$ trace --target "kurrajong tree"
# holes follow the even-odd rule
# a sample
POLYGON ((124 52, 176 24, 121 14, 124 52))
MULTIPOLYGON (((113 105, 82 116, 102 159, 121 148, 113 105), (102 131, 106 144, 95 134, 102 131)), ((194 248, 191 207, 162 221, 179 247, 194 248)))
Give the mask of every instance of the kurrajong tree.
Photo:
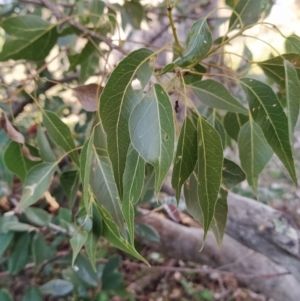
POLYGON ((203 225, 205 235, 211 229, 220 244, 226 224, 228 190, 246 179, 256 193, 258 177, 275 152, 296 185, 297 181, 293 158, 293 133, 299 112, 300 87, 298 78, 300 70, 300 39, 294 35, 286 38, 286 53, 278 53, 266 61, 254 62, 250 51, 246 46, 239 67, 234 69, 224 59, 227 45, 232 44, 252 27, 263 26, 283 35, 276 26, 262 21, 271 9, 272 1, 226 0, 226 9, 233 11, 227 22, 227 32, 222 36, 212 36, 210 22, 212 12, 194 22, 186 34, 186 41, 181 41, 176 32, 178 16, 185 3, 167 1, 158 7, 144 6, 138 1, 125 1, 123 5, 95 0, 56 3, 49 0, 34 1, 17 1, 3 7, 1 25, 5 40, 0 56, 0 61, 24 65, 27 72, 26 80, 10 86, 2 82, 2 89, 6 92, 1 121, 4 153, 1 157, 2 179, 8 189, 4 192, 14 204, 13 214, 1 216, 1 254, 9 248, 8 270, 13 276, 21 271, 31 256, 37 265, 50 257, 49 252, 40 258, 34 246, 45 249, 46 242, 39 229, 47 227, 55 231, 59 228, 71 237, 70 244, 73 250, 73 264, 82 247, 94 267, 98 240, 103 237, 116 247, 147 263, 136 250, 134 242, 135 232, 159 240, 159 235, 149 226, 135 222, 139 213, 138 206, 154 198, 159 201, 159 193, 167 177, 171 174, 171 183, 176 193, 176 200, 184 199, 188 212, 203 225), (174 39, 159 49, 152 50, 151 45, 128 53, 122 46, 126 41, 111 39, 120 27, 138 29, 143 20, 152 23, 147 14, 152 11, 167 16, 174 39), (66 219, 63 224, 48 212, 42 199, 51 197, 48 190, 51 183, 51 191, 63 189, 74 218, 66 219), (55 86, 62 90, 73 90, 83 108, 79 113, 80 119, 72 129, 61 119, 73 111, 57 96, 45 97, 46 91, 55 86), (48 68, 57 56, 71 67, 59 78, 48 68), (224 149, 237 143, 241 167, 223 156, 224 149), (246 74, 254 63, 261 67, 268 79, 268 84, 246 74), (19 201, 12 189, 11 172, 23 183, 22 194, 19 201), (157 58, 167 51, 173 58, 163 66, 157 64, 157 58), (123 57, 114 68, 108 62, 111 53, 120 53, 123 57), (83 85, 91 75, 98 75, 98 84, 83 85), (29 114, 16 118, 27 104, 31 104, 29 114), (78 40, 85 44, 80 52, 75 52, 78 40), (57 52, 56 56, 48 56, 53 47, 57 52), (31 122, 30 128, 23 122, 24 118, 31 122), (122 22, 118 24, 118 14, 122 22))

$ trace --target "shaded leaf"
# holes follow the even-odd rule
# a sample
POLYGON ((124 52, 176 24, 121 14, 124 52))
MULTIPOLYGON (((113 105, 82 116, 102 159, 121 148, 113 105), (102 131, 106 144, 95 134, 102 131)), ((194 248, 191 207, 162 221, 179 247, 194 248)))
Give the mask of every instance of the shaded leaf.
POLYGON ((189 82, 186 86, 191 88, 196 95, 202 103, 210 107, 218 109, 225 110, 237 113, 247 114, 247 111, 239 101, 233 97, 225 87, 225 86, 218 82, 213 80, 201 80, 200 82, 196 76, 194 80, 189 82))
POLYGON ((176 65, 175 63, 172 63, 168 64, 162 68, 162 69, 158 75, 162 75, 168 73, 168 72, 172 72, 174 69, 176 65))
MULTIPOLYGON (((243 170, 234 162, 228 159, 224 158, 222 173, 222 181, 224 185, 227 189, 230 189, 246 179, 246 176, 243 170)), ((247 138, 249 139, 249 135, 247 138)))
POLYGON ((55 162, 56 160, 56 159, 52 151, 51 147, 45 134, 41 126, 38 127, 37 136, 37 142, 39 149, 41 157, 42 158, 44 162, 55 162))
POLYGON ((120 13, 121 11, 122 23, 122 27, 125 31, 127 24, 133 25, 131 26, 136 29, 140 29, 140 24, 144 17, 144 9, 142 5, 138 2, 132 1, 125 1, 124 5, 121 8, 120 13))
POLYGON ((61 147, 67 152, 69 153, 69 155, 74 162, 75 164, 79 166, 79 158, 76 148, 74 140, 73 140, 71 132, 69 128, 55 113, 48 111, 44 110, 43 113, 43 121, 45 128, 46 128, 49 135, 54 142, 61 147))
POLYGON ((41 163, 30 170, 27 176, 24 184, 23 193, 19 204, 22 209, 24 209, 30 206, 40 199, 48 188, 50 184, 53 173, 54 174, 56 167, 56 163, 41 163))
POLYGON ((66 171, 61 174, 60 179, 60 183, 64 192, 67 197, 69 206, 71 207, 73 206, 77 196, 77 192, 79 187, 80 181, 80 176, 79 171, 75 170, 69 170, 71 171, 66 171))
POLYGON ((72 248, 73 253, 72 260, 72 265, 74 265, 75 260, 79 253, 86 241, 88 236, 88 233, 85 231, 81 231, 83 232, 75 232, 73 236, 70 240, 70 244, 72 248))
POLYGON ((99 101, 99 96, 102 90, 102 86, 101 88, 98 84, 91 83, 93 84, 84 85, 73 88, 73 92, 74 91, 76 96, 84 109, 85 110, 89 112, 94 112, 97 110, 99 101))
POLYGON ((142 238, 149 241, 155 242, 159 242, 160 240, 160 236, 158 232, 150 225, 144 224, 146 223, 141 223, 137 222, 135 225, 135 233, 142 238))
POLYGON ((194 64, 204 59, 209 51, 212 45, 212 36, 208 25, 205 18, 199 20, 194 23, 189 31, 188 36, 187 46, 185 51, 182 57, 177 58, 174 62, 177 65, 181 67, 186 67, 194 64))
POLYGON ((238 114, 229 112, 225 115, 224 120, 224 126, 227 133, 231 138, 237 141, 239 132, 243 124, 245 124, 248 120, 249 119, 248 116, 242 114, 238 114))
POLYGON ((0 300, 3 301, 13 301, 13 299, 9 292, 8 291, 4 289, 0 289, 0 300))
POLYGON ((242 167, 246 174, 249 185, 256 191, 257 187, 258 176, 262 171, 271 158, 273 153, 265 138, 261 129, 253 120, 249 120, 249 122, 245 123, 242 127, 239 134, 238 139, 239 154, 242 167))
POLYGON ((43 295, 61 296, 65 296, 72 292, 74 288, 74 285, 70 282, 65 280, 59 279, 53 279, 46 283, 41 286, 40 285, 40 290, 43 295))
POLYGON ((103 1, 99 0, 92 0, 91 4, 90 5, 90 11, 93 12, 93 16, 90 16, 90 21, 96 25, 97 25, 99 21, 99 17, 103 14, 105 6, 105 3, 103 1), (99 16, 94 16, 97 15, 99 16))
POLYGON ((145 171, 145 176, 142 193, 139 201, 138 204, 141 204, 149 202, 153 197, 154 195, 155 174, 155 172, 153 166, 149 164, 146 164, 146 169, 145 167, 146 173, 145 171))
POLYGON ((299 37, 295 35, 288 36, 285 42, 286 51, 289 53, 295 53, 300 54, 300 39, 299 37))
POLYGON ((121 273, 117 271, 118 266, 119 268, 120 262, 120 258, 118 257, 112 257, 106 264, 103 270, 102 277, 102 289, 105 290, 115 290, 121 285, 123 281, 123 277, 121 273))
POLYGON ((41 293, 38 287, 34 286, 30 286, 26 291, 22 299, 22 301, 43 301, 43 298, 41 293))
POLYGON ((32 223, 40 227, 45 226, 50 222, 51 218, 47 211, 44 210, 40 208, 30 207, 29 207, 25 209, 25 215, 28 220, 32 223))
POLYGON ((43 60, 49 53, 57 41, 58 35, 56 27, 56 24, 52 24, 35 15, 25 15, 21 16, 16 16, 5 19, 1 24, 2 27, 10 37, 4 43, 0 56, 0 61, 6 61, 9 59, 17 60, 21 59, 37 61, 43 60))
POLYGON ((181 190, 183 184, 188 178, 193 171, 195 167, 197 159, 197 129, 194 125, 192 121, 189 117, 186 117, 183 123, 180 134, 179 138, 175 157, 175 161, 173 169, 172 180, 172 187, 175 189, 177 202, 179 202, 181 190))
POLYGON ((155 169, 155 192, 158 193, 167 174, 173 159, 175 133, 174 128, 173 109, 168 95, 159 84, 154 84, 153 86, 140 102, 134 109, 130 117, 129 122, 130 135, 131 141, 134 147, 145 161, 153 165, 155 169))
POLYGON ((11 232, 1 233, 0 231, 0 242, 1 240, 0 249, 0 258, 6 250, 10 244, 14 236, 14 233, 10 231, 11 232))
POLYGON ((224 128, 221 122, 221 117, 217 114, 215 108, 212 113, 206 120, 213 126, 220 136, 222 143, 223 148, 225 148, 226 140, 226 133, 224 128))
POLYGON ((43 235, 36 233, 32 240, 31 249, 33 260, 36 266, 38 266, 44 262, 46 260, 48 260, 55 255, 55 251, 53 247, 49 247, 43 235))
POLYGON ((294 164, 291 147, 289 141, 289 137, 288 120, 281 105, 272 89, 268 85, 256 80, 248 78, 243 78, 241 81, 242 87, 245 92, 254 121, 258 123, 262 130, 267 141, 287 169, 294 182, 297 183, 297 181, 294 164))
POLYGON ((130 143, 130 139, 128 125, 128 119, 133 109, 143 96, 141 90, 133 90, 131 84, 135 77, 139 82, 142 89, 146 86, 153 72, 153 66, 150 61, 153 54, 151 50, 144 48, 132 52, 117 65, 104 88, 100 100, 100 114, 104 129, 107 135, 107 150, 111 161, 115 179, 121 199, 123 195, 123 185, 122 181, 127 157, 127 151, 130 143))
POLYGON ((179 211, 175 205, 171 203, 167 203, 163 204, 163 205, 166 212, 170 218, 171 219, 176 222, 179 223, 181 220, 180 212, 179 211))

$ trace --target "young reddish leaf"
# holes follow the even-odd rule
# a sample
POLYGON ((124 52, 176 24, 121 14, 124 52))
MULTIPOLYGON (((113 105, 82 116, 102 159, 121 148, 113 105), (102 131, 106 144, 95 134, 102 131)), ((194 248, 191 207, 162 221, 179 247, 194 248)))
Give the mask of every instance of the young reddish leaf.
POLYGON ((94 112, 97 110, 99 102, 99 97, 103 88, 97 84, 93 83, 92 84, 84 85, 73 88, 73 92, 74 91, 76 96, 84 109, 85 110, 89 112, 94 112))

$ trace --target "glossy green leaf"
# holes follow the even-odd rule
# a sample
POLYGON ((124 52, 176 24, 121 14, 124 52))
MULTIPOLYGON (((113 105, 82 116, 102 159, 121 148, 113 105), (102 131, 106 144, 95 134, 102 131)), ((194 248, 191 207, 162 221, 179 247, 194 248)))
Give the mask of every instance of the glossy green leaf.
POLYGON ((130 135, 131 140, 134 147, 145 161, 153 165, 155 169, 155 192, 158 193, 166 177, 173 159, 175 133, 174 126, 173 108, 168 95, 160 84, 154 84, 153 86, 140 102, 134 109, 130 117, 129 123, 130 135))
POLYGON ((224 126, 227 133, 231 138, 237 141, 239 132, 242 126, 249 120, 248 116, 241 114, 233 113, 229 112, 225 115, 224 120, 224 126))
POLYGON ((74 162, 75 164, 79 166, 79 158, 76 148, 74 140, 73 140, 71 132, 69 128, 55 113, 48 111, 44 110, 46 111, 43 111, 43 123, 49 135, 54 142, 61 147, 67 152, 69 153, 69 155, 74 162))
POLYGON ((104 129, 107 135, 107 149, 111 161, 115 179, 121 199, 123 195, 123 185, 122 181, 127 157, 127 151, 130 143, 130 139, 128 125, 128 120, 132 111, 135 106, 142 98, 142 91, 133 89, 131 85, 133 80, 136 78, 143 89, 148 82, 152 74, 153 70, 151 59, 153 52, 148 49, 143 48, 132 52, 118 64, 112 73, 102 93, 100 100, 100 114, 104 129))
POLYGON ((227 189, 230 189, 246 179, 246 176, 243 170, 234 162, 228 159, 224 158, 222 173, 222 182, 227 189))
POLYGON ((198 198, 203 216, 204 236, 204 240, 208 231, 212 221, 220 187, 222 177, 223 155, 223 150, 221 140, 219 135, 213 127, 202 118, 199 118, 197 131, 198 133, 198 161, 197 165, 198 169, 198 198))
POLYGON ((65 296, 72 292, 74 288, 74 285, 70 282, 65 280, 59 279, 53 279, 46 283, 41 286, 40 287, 40 291, 41 291, 43 295, 49 295, 61 297, 59 296, 65 296))
POLYGON ((24 182, 28 173, 31 168, 39 164, 40 164, 40 162, 32 161, 25 157, 22 151, 22 146, 21 144, 14 141, 11 141, 5 151, 4 156, 4 160, 6 165, 9 170, 15 174, 24 182))
POLYGON ((45 226, 50 222, 51 218, 47 211, 44 210, 40 208, 30 207, 29 207, 25 209, 25 215, 28 220, 35 225, 40 226, 40 227, 45 226))
POLYGON ((284 54, 259 63, 258 64, 263 70, 266 75, 280 84, 284 84, 285 78, 285 74, 284 61, 286 60, 292 63, 297 72, 298 78, 300 75, 300 56, 299 54, 291 53, 287 53, 289 54, 284 54))
POLYGON ((51 147, 45 134, 41 126, 38 127, 37 136, 37 142, 39 149, 41 158, 42 158, 44 162, 55 162, 56 160, 56 159, 52 151, 51 147))
POLYGON ((13 301, 13 299, 9 292, 8 291, 4 289, 0 289, 0 300, 3 301, 13 301))
POLYGON ((98 208, 103 219, 103 230, 102 234, 104 238, 105 238, 112 244, 116 247, 128 253, 137 259, 140 260, 145 263, 148 264, 148 263, 135 249, 131 244, 120 236, 120 233, 115 223, 111 218, 109 214, 103 207, 99 206, 98 207, 98 208))
POLYGON ((16 275, 23 269, 27 262, 29 258, 31 239, 31 234, 27 232, 25 233, 19 234, 19 236, 14 245, 11 251, 8 261, 8 270, 11 275, 16 275))
POLYGON ((49 53, 57 41, 58 35, 56 27, 56 24, 52 24, 34 15, 25 15, 21 16, 16 16, 5 19, 1 24, 1 26, 9 36, 4 43, 0 56, 0 61, 6 61, 10 59, 17 60, 21 59, 37 61, 43 60, 49 53))
POLYGON ((133 243, 134 239, 134 205, 138 202, 142 192, 144 182, 145 170, 145 162, 134 148, 130 144, 128 151, 127 159, 125 169, 123 176, 123 192, 122 209, 124 216, 126 222, 128 227, 130 238, 133 243))
POLYGON ((220 189, 220 190, 215 208, 215 211, 213 219, 211 225, 211 229, 214 234, 218 244, 221 245, 222 241, 225 231, 227 219, 228 210, 227 199, 228 191, 223 189, 220 189))
POLYGON ((10 244, 14 236, 14 233, 10 231, 11 232, 1 233, 0 231, 0 242, 1 240, 0 249, 0 258, 6 250, 10 244))
POLYGON ((105 290, 115 290, 121 285, 123 281, 123 277, 121 273, 117 271, 118 266, 119 268, 120 262, 120 258, 118 257, 112 257, 106 264, 103 270, 102 277, 102 289, 105 290))
POLYGON ((295 69, 293 65, 293 64, 286 60, 284 61, 285 71, 286 94, 287 107, 288 125, 289 125, 290 139, 291 144, 293 144, 293 135, 294 131, 297 121, 299 113, 300 99, 300 85, 296 70, 295 69))
POLYGON ((142 223, 138 223, 138 221, 135 225, 135 233, 139 236, 146 240, 154 242, 160 242, 160 236, 158 232, 150 225, 142 223))
POLYGON ((46 260, 48 260, 54 256, 55 256, 55 249, 52 247, 48 246, 48 245, 44 237, 44 236, 39 233, 36 233, 33 238, 31 246, 31 251, 33 259, 34 262, 36 266, 38 266, 44 262, 46 260))
POLYGON ((256 192, 257 188, 257 183, 259 175, 262 171, 271 158, 273 153, 265 138, 261 129, 253 120, 251 120, 244 124, 241 129, 238 138, 239 155, 240 157, 241 165, 247 176, 248 183, 256 192))
POLYGON ((232 30, 238 28, 242 28, 252 24, 256 23, 260 17, 261 9, 261 0, 255 0, 257 1, 249 0, 241 0, 236 3, 236 4, 233 9, 234 10, 230 18, 229 25, 229 30, 232 30), (241 25, 240 21, 241 19, 242 23, 241 25))
POLYGON ((114 179, 112 168, 109 158, 106 156, 98 156, 94 147, 93 152, 92 167, 91 169, 90 184, 95 198, 109 213, 114 221, 121 231, 124 231, 124 218, 121 210, 121 206, 117 188, 114 179))
POLYGON ((295 53, 300 54, 300 39, 299 37, 295 35, 288 36, 285 43, 286 51, 289 53, 295 53))
POLYGON ((24 297, 23 295, 22 301, 43 301, 43 298, 41 293, 38 287, 34 286, 30 286, 25 292, 24 297))
POLYGON ((273 91, 268 85, 256 80, 248 78, 241 79, 242 87, 245 92, 254 121, 258 123, 262 130, 267 141, 287 169, 294 182, 297 183, 297 179, 294 164, 291 147, 289 141, 289 137, 288 120, 278 99, 273 91))
POLYGON ((247 114, 247 110, 243 106, 237 99, 233 97, 225 87, 225 86, 218 82, 213 80, 203 80, 199 81, 196 77, 195 80, 185 84, 186 86, 192 89, 201 102, 209 107, 228 111, 238 113, 247 114))
POLYGON ((72 265, 74 265, 75 260, 79 253, 86 241, 88 236, 88 233, 85 231, 81 231, 83 232, 75 232, 73 236, 70 240, 70 244, 72 248, 73 253, 72 260, 72 265))
POLYGON ((88 214, 90 213, 91 202, 90 201, 90 193, 89 189, 90 185, 90 176, 95 176, 91 172, 92 160, 93 154, 93 148, 94 132, 92 132, 91 136, 87 139, 83 146, 80 157, 80 171, 82 186, 82 198, 84 202, 85 206, 85 208, 88 214))
POLYGON ((175 189, 177 202, 179 202, 182 185, 183 185, 193 171, 195 167, 197 159, 197 129, 194 125, 192 121, 189 117, 186 117, 183 123, 180 134, 177 147, 174 164, 172 178, 172 187, 175 189))
POLYGON ((204 59, 209 51, 212 45, 212 36, 208 25, 205 18, 199 20, 194 23, 189 31, 188 36, 187 46, 182 57, 180 57, 173 62, 180 67, 186 67, 194 64, 204 59))
POLYGON ((56 168, 56 163, 41 163, 30 170, 27 176, 24 184, 23 193, 20 202, 20 208, 24 209, 30 206, 40 199, 49 187, 51 180, 56 168))
POLYGON ((70 170, 62 173, 60 177, 60 183, 64 192, 67 197, 69 206, 71 207, 73 206, 77 196, 77 192, 79 187, 80 181, 80 175, 79 171, 75 170, 70 170))

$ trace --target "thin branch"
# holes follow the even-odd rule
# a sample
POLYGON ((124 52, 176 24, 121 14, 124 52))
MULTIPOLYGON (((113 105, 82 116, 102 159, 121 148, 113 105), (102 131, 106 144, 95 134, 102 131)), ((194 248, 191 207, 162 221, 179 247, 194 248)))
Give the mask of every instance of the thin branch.
MULTIPOLYGON (((20 3, 26 4, 30 4, 36 6, 43 6, 45 5, 37 1, 29 0, 19 0, 20 3)), ((57 3, 57 5, 67 8, 73 8, 74 6, 74 4, 64 3, 57 3)))
POLYGON ((48 0, 40 0, 40 1, 43 5, 49 9, 50 9, 57 19, 57 20, 64 21, 68 22, 70 25, 76 28, 81 31, 84 35, 89 36, 98 40, 104 42, 112 49, 118 50, 121 54, 127 55, 127 53, 124 49, 117 45, 113 44, 113 42, 108 38, 99 34, 96 32, 88 29, 84 26, 73 19, 71 19, 58 8, 55 4, 48 0))

